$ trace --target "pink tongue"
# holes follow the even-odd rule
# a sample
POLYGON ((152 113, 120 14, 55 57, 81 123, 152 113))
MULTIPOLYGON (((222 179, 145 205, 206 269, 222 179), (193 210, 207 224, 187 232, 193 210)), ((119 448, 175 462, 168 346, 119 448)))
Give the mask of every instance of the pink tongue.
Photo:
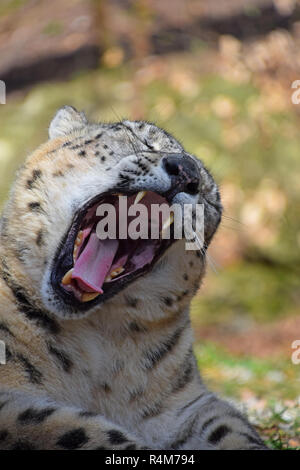
POLYGON ((99 240, 96 233, 92 233, 88 241, 86 246, 76 262, 72 274, 72 279, 76 279, 80 287, 87 292, 96 292, 103 293, 102 286, 107 275, 110 273, 113 261, 117 251, 119 244, 118 240, 99 240))

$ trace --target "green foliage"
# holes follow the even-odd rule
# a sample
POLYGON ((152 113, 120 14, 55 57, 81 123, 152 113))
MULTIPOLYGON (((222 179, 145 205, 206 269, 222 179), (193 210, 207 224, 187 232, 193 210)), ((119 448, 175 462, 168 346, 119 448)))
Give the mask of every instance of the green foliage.
POLYGON ((202 323, 211 323, 228 322, 240 317, 251 318, 258 321, 273 321, 290 313, 296 313, 299 305, 299 273, 280 267, 268 266, 258 263, 252 263, 240 262, 225 269, 221 269, 216 273, 210 273, 210 277, 214 277, 212 285, 203 288, 204 296, 200 294, 194 298, 192 305, 192 315, 202 323))

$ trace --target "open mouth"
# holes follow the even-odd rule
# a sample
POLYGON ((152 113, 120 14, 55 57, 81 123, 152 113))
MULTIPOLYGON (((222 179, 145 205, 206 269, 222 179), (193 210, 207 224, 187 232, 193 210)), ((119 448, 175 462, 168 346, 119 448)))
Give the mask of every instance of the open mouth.
POLYGON ((174 241, 173 235, 172 216, 165 217, 161 212, 153 220, 152 205, 169 204, 166 198, 154 192, 141 191, 134 194, 117 194, 113 192, 100 195, 87 203, 76 215, 70 228, 57 253, 51 275, 51 281, 53 286, 65 302, 72 305, 80 310, 84 310, 104 301, 113 296, 138 277, 150 271, 161 256, 174 241), (109 231, 109 238, 103 239, 102 233, 107 212, 103 211, 99 216, 99 208, 104 204, 109 204, 114 210, 115 216, 115 230, 113 234, 109 231), (139 210, 134 216, 132 209, 137 203, 142 204, 146 210, 146 214, 138 225, 138 230, 132 234, 132 226, 136 227, 134 220, 140 214, 139 210), (170 237, 163 238, 166 230, 170 231, 170 237), (123 205, 126 198, 126 213, 123 205), (158 236, 153 237, 153 233, 158 236))

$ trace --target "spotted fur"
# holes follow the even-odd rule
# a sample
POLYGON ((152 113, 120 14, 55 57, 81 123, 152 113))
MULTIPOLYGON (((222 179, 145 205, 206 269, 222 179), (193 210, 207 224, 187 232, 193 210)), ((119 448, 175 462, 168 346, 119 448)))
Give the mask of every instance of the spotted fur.
MULTIPOLYGON (((185 250, 184 241, 176 241, 149 273, 139 278, 110 300, 83 313, 63 303, 51 286, 50 277, 53 261, 78 208, 93 197, 114 187, 131 191, 149 190, 162 192, 168 190, 170 179, 161 164, 162 157, 169 153, 185 154, 184 148, 170 135, 150 123, 125 121, 112 124, 90 124, 84 115, 69 106, 58 111, 50 125, 49 140, 29 157, 20 171, 2 216, 0 228, 0 337, 6 343, 7 363, 1 366, 0 385, 0 449, 11 449, 263 449, 263 443, 246 419, 239 412, 207 390, 200 377, 192 348, 193 339, 189 316, 189 304, 204 275, 206 246, 199 252, 185 250)), ((175 197, 178 203, 203 203, 205 207, 205 240, 208 245, 220 221, 221 207, 218 189, 213 179, 200 161, 191 156, 199 167, 201 181, 197 195, 181 193, 175 197)))

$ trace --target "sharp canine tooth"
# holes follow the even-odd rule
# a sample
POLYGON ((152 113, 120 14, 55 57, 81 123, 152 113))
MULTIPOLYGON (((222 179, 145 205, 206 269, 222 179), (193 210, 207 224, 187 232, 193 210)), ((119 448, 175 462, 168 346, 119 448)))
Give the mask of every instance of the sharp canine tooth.
POLYGON ((162 227, 161 233, 165 231, 174 221, 174 216, 173 212, 171 212, 169 217, 164 223, 162 227))
POLYGON ((87 292, 85 293, 83 293, 81 299, 82 302, 86 302, 90 301, 94 299, 101 294, 97 292, 90 292, 92 293, 87 292))
POLYGON ((72 276, 73 268, 69 270, 64 276, 61 282, 62 282, 63 285, 68 285, 72 282, 71 281, 72 276))
POLYGON ((143 198, 146 195, 147 191, 140 191, 137 195, 135 199, 134 204, 136 204, 140 202, 143 198))

